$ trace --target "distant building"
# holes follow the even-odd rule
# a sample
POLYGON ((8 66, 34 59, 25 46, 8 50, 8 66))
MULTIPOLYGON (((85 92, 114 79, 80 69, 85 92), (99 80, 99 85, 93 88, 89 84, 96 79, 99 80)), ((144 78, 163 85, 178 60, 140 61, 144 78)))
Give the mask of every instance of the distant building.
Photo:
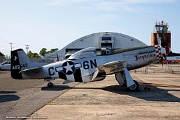
POLYGON ((155 24, 153 32, 151 34, 151 45, 161 45, 164 49, 165 47, 166 55, 166 59, 163 60, 163 63, 167 63, 165 62, 172 63, 180 63, 180 53, 175 53, 171 51, 171 33, 168 29, 169 25, 163 21, 159 22, 155 22, 157 23, 155 24))
POLYGON ((45 57, 46 58, 57 59, 57 56, 59 60, 67 59, 65 58, 79 50, 84 49, 82 48, 92 47, 96 47, 97 53, 98 54, 100 55, 106 49, 114 49, 112 50, 118 49, 129 48, 133 47, 146 46, 146 44, 134 38, 127 35, 121 34, 122 33, 106 32, 102 32, 98 33, 94 33, 89 35, 87 35, 76 40, 69 44, 63 48, 62 49, 50 54, 46 54, 45 57))
POLYGON ((158 38, 160 42, 159 45, 160 43, 162 47, 166 48, 166 54, 168 54, 171 50, 171 33, 172 32, 168 31, 168 27, 169 27, 168 23, 164 23, 164 21, 160 22, 156 22, 153 32, 151 34, 151 45, 158 45, 158 38))

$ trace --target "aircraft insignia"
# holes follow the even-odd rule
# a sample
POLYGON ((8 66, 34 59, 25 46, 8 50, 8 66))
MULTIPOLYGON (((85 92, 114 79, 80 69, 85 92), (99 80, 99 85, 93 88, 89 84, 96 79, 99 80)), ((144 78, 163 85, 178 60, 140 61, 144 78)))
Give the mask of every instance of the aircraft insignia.
POLYGON ((69 75, 73 74, 75 71, 76 70, 75 65, 74 63, 70 61, 66 61, 66 62, 62 64, 63 70, 62 70, 64 74, 69 75))

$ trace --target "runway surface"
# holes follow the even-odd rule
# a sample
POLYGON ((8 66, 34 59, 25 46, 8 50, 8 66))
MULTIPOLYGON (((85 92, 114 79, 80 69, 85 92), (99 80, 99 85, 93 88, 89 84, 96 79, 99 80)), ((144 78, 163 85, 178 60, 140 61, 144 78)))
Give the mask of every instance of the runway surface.
POLYGON ((10 77, 10 72, 6 71, 0 71, 0 83, 1 81, 0 88, 0 120, 3 119, 3 120, 10 119, 18 119, 25 118, 33 113, 58 96, 60 95, 71 87, 72 87, 78 83, 71 83, 66 85, 62 85, 63 81, 64 80, 56 79, 58 80, 54 81, 54 84, 57 84, 57 86, 54 86, 53 90, 50 89, 46 87, 48 83, 43 80, 32 80, 34 79, 26 80, 15 80, 10 77))
POLYGON ((146 119, 150 120, 153 119, 163 120, 167 119, 180 120, 180 74, 178 73, 173 74, 165 72, 161 67, 156 65, 148 68, 148 74, 146 74, 140 70, 136 72, 132 71, 131 72, 132 77, 139 82, 140 86, 140 92, 129 92, 123 87, 119 86, 115 79, 113 75, 106 77, 106 79, 102 81, 91 82, 87 83, 73 83, 63 84, 62 85, 63 81, 59 79, 54 81, 55 86, 52 88, 47 88, 46 83, 42 80, 30 80, 26 81, 14 80, 10 78, 8 72, 0 71, 0 82, 4 84, 0 84, 0 118, 5 119, 16 119, 29 118, 29 120, 34 119, 57 120, 57 119, 72 120, 76 119, 79 120, 102 120, 107 120, 111 119, 115 120, 124 119, 142 120, 146 119), (147 85, 151 90, 144 89, 147 85))

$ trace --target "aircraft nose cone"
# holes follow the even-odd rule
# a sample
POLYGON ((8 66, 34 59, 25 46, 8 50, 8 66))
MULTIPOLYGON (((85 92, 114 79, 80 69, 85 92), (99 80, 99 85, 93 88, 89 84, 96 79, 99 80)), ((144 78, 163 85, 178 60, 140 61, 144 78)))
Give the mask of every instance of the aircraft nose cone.
POLYGON ((165 60, 167 60, 166 57, 166 49, 158 45, 156 45, 155 48, 157 59, 158 61, 162 62, 164 56, 165 60))
POLYGON ((157 58, 157 60, 160 60, 161 58, 161 53, 162 55, 161 48, 159 45, 155 45, 155 50, 157 58))

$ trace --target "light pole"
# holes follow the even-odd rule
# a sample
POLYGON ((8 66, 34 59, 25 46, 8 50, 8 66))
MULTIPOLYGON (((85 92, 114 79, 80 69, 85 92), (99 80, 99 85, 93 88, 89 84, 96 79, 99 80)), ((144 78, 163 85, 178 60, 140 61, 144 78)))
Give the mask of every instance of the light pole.
POLYGON ((28 50, 30 45, 25 45, 26 47, 26 51, 28 54, 28 50))
POLYGON ((12 44, 14 43, 9 43, 11 47, 11 52, 12 50, 12 44))

